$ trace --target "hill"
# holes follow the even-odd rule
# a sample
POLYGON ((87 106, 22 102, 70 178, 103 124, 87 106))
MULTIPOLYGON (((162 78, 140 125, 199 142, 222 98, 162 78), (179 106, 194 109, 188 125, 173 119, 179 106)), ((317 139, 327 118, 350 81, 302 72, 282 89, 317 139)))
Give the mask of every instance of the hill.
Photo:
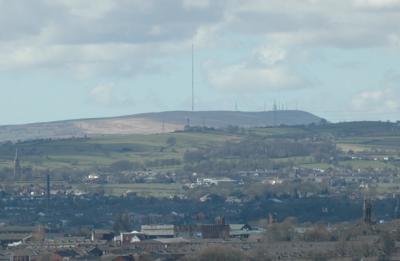
POLYGON ((147 113, 108 118, 86 119, 52 122, 15 125, 0 126, 0 142, 9 141, 37 139, 46 139, 50 138, 55 139, 75 137, 82 137, 87 135, 128 134, 151 134, 181 130, 189 123, 194 126, 205 126, 219 128, 225 127, 230 125, 242 127, 257 127, 262 126, 285 125, 291 126, 296 125, 304 125, 314 123, 319 123, 322 119, 308 112, 291 110, 286 111, 266 112, 246 112, 224 111, 200 111, 196 112, 180 111, 173 111, 153 113, 147 113))

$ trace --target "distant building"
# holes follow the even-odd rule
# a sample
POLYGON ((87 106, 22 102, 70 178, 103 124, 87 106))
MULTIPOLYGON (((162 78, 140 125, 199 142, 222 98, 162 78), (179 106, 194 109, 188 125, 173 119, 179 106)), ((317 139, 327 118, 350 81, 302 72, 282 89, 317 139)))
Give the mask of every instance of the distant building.
POLYGON ((12 252, 9 260, 14 261, 28 261, 35 260, 35 257, 39 256, 37 255, 39 254, 33 251, 34 250, 26 249, 20 249, 12 252))
POLYGON ((99 258, 99 257, 103 256, 105 251, 104 251, 97 246, 95 246, 95 247, 91 249, 88 252, 87 250, 87 254, 91 257, 95 258, 99 258))
POLYGON ((100 229, 96 229, 92 231, 91 236, 91 240, 93 241, 100 240, 104 240, 109 241, 113 240, 113 239, 115 235, 111 230, 100 229))
POLYGON ((36 227, 30 226, 0 226, 0 245, 3 246, 14 245, 18 245, 24 243, 32 238, 32 234, 36 229, 36 227))
POLYGON ((111 259, 113 261, 134 261, 135 259, 132 255, 128 255, 126 256, 118 256, 111 259))
POLYGON ((148 238, 148 236, 143 233, 137 232, 138 231, 134 231, 130 232, 126 232, 119 234, 121 235, 115 238, 116 240, 114 241, 122 246, 128 246, 135 243, 140 242, 143 240, 149 239, 148 238))
POLYGON ((141 228, 141 232, 146 235, 150 238, 170 238, 174 237, 174 225, 142 225, 141 228))
POLYGON ((223 224, 212 224, 210 225, 201 225, 200 228, 200 237, 204 239, 224 239, 229 238, 229 235, 230 229, 229 225, 223 224))
POLYGON ((262 230, 254 229, 249 225, 247 224, 231 224, 229 225, 230 231, 229 233, 230 237, 243 238, 248 238, 252 235, 258 235, 262 233, 263 232, 262 230))
POLYGON ((371 224, 372 222, 372 204, 370 199, 366 199, 364 200, 363 209, 363 221, 367 224, 371 224))
POLYGON ((80 254, 73 249, 62 249, 57 251, 53 254, 52 259, 54 261, 64 261, 75 260, 79 255, 80 254))
POLYGON ((178 225, 174 227, 176 237, 190 238, 213 239, 222 239, 229 238, 230 229, 229 225, 223 224, 204 224, 202 225, 178 225))

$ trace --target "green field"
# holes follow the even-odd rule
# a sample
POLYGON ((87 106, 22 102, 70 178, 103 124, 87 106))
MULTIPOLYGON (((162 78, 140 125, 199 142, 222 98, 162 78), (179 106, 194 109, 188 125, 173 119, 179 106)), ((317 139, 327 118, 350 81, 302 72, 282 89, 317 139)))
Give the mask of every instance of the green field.
POLYGON ((383 136, 379 137, 373 136, 369 136, 367 137, 358 137, 340 138, 337 142, 339 147, 346 151, 348 150, 352 150, 356 152, 359 151, 364 151, 385 150, 393 152, 399 152, 400 148, 400 136, 383 136))
POLYGON ((307 132, 302 129, 298 127, 268 127, 264 128, 255 128, 249 131, 252 134, 264 136, 278 136, 294 134, 304 134, 307 132))
MULTIPOLYGON (((123 161, 133 162, 139 169, 144 167, 162 171, 179 172, 183 167, 182 163, 185 152, 193 149, 220 148, 228 141, 245 141, 249 139, 258 142, 272 143, 281 140, 285 142, 294 143, 298 141, 307 143, 326 141, 334 143, 341 152, 347 153, 351 152, 365 154, 369 157, 377 156, 382 157, 398 158, 400 154, 400 138, 395 127, 386 123, 345 123, 341 124, 335 124, 307 126, 253 128, 231 132, 222 130, 199 132, 184 132, 144 135, 104 135, 92 136, 86 139, 44 140, 25 141, 16 144, 8 143, 0 145, 0 170, 5 168, 7 173, 11 171, 6 169, 12 167, 16 147, 18 148, 22 167, 42 170, 47 169, 67 175, 69 171, 86 174, 97 169, 106 170, 115 163, 123 161), (171 138, 175 139, 172 145, 166 141, 171 138)), ((350 167, 354 169, 371 169, 399 168, 393 163, 388 163, 381 161, 360 161, 354 160, 328 164, 318 162, 313 154, 307 155, 293 155, 289 153, 265 159, 277 165, 287 165, 326 169, 336 166, 350 167)), ((237 155, 227 157, 213 158, 216 163, 221 163, 221 170, 231 163, 244 164, 247 155, 242 155, 242 163, 237 155)))
MULTIPOLYGON (((19 154, 24 167, 46 168, 53 169, 68 167, 79 169, 86 169, 95 166, 107 166, 117 161, 126 160, 141 163, 149 161, 168 159, 182 159, 184 152, 189 149, 194 148, 202 148, 238 138, 237 136, 220 134, 204 133, 185 133, 180 133, 163 134, 147 135, 109 135, 97 136, 86 139, 77 139, 46 141, 39 141, 25 142, 18 144, 19 154), (166 141, 170 137, 176 138, 176 144, 169 146, 166 141)), ((0 153, 0 167, 11 167, 15 152, 15 146, 2 146, 0 153)), ((175 166, 165 166, 166 169, 173 170, 175 166)))
POLYGON ((74 188, 83 192, 92 193, 101 192, 107 195, 118 196, 125 195, 131 193, 135 193, 141 196, 166 197, 172 197, 182 192, 182 186, 179 184, 160 184, 152 183, 150 184, 107 184, 103 185, 91 184, 83 184, 75 185, 74 188))
POLYGON ((353 169, 386 169, 386 168, 390 169, 394 169, 397 167, 393 165, 392 164, 380 161, 368 160, 352 160, 350 161, 341 161, 339 165, 350 167, 353 169))
POLYGON ((331 164, 323 163, 308 163, 306 164, 302 164, 301 166, 305 168, 312 169, 319 169, 326 170, 330 168, 335 167, 331 164))
POLYGON ((294 157, 278 158, 272 159, 273 162, 280 163, 293 163, 294 165, 311 164, 309 163, 313 162, 313 157, 309 156, 300 157, 300 156, 298 157, 294 157))

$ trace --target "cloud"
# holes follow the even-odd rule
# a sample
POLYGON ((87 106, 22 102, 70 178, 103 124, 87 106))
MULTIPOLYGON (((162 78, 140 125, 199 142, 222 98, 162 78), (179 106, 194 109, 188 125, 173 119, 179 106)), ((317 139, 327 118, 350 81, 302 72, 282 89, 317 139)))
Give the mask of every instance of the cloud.
POLYGON ((398 0, 355 0, 354 2, 356 7, 363 8, 371 10, 389 10, 395 8, 399 8, 400 6, 400 1, 398 0))
POLYGON ((286 45, 294 45, 313 48, 318 47, 356 48, 373 47, 384 47, 390 45, 389 36, 398 32, 397 25, 399 21, 400 9, 394 7, 400 6, 398 0, 335 1, 331 0, 320 1, 316 0, 290 0, 286 1, 272 0, 267 1, 257 0, 247 1, 246 5, 234 4, 230 5, 229 18, 221 27, 225 30, 246 35, 261 35, 265 37, 267 42, 282 43, 286 45), (382 16, 382 8, 377 7, 385 7, 389 12, 382 16), (365 9, 371 6, 375 8, 365 9))
POLYGON ((353 98, 352 103, 353 107, 358 111, 375 112, 393 112, 400 111, 400 91, 389 87, 387 88, 363 91, 361 92, 353 98))
POLYGON ((209 6, 210 4, 210 0, 183 0, 183 6, 186 8, 205 8, 209 6))
POLYGON ((283 61, 287 58, 287 52, 285 49, 281 48, 271 48, 267 46, 264 46, 253 52, 254 59, 259 61, 262 64, 266 65, 271 66, 283 61))
POLYGON ((172 57, 184 48, 190 49, 189 43, 199 29, 216 23, 223 18, 223 11, 221 1, 192 1, 172 0, 167 2, 158 0, 141 1, 137 0, 123 0, 119 1, 105 0, 95 1, 63 0, 51 1, 47 0, 27 1, 20 0, 10 1, 0 0, 0 70, 20 70, 41 68, 70 70, 80 75, 83 67, 84 74, 102 74, 106 73, 110 75, 121 74, 134 75, 149 71, 156 67, 160 59, 172 57))
POLYGON ((303 88, 307 85, 307 81, 300 76, 294 71, 289 69, 287 62, 287 54, 286 50, 279 48, 263 46, 253 51, 249 58, 239 63, 235 63, 224 66, 218 66, 212 65, 208 72, 208 79, 211 85, 216 88, 221 90, 238 91, 280 90, 285 89, 290 89, 303 88))
POLYGON ((122 107, 133 106, 134 102, 129 93, 127 92, 123 92, 117 89, 113 83, 109 83, 107 84, 101 84, 96 86, 90 90, 89 95, 89 101, 96 104, 103 106, 116 107, 122 107))
POLYGON ((131 1, 125 0, 120 1, 104 0, 96 1, 60 0, 54 1, 44 0, 30 1, 17 0, 13 1, 0 1, 0 15, 1 19, 0 30, 0 39, 17 40, 17 36, 29 37, 33 36, 45 43, 60 44, 83 44, 106 43, 140 43, 174 41, 180 41, 193 36, 199 26, 216 22, 222 18, 222 6, 218 0, 210 2, 206 1, 191 1, 171 0, 167 2, 159 0, 140 1, 136 0, 131 1), (155 27, 159 28, 159 34, 150 33, 155 27), (186 8, 190 6, 203 8, 186 8))
MULTIPOLYGON (((400 48, 398 28, 400 9, 400 0, 326 0, 322 1, 316 0, 248 0, 245 6, 240 0, 168 0, 123 0, 119 1, 109 0, 42 0, 32 1, 18 0, 8 1, 0 0, 0 70, 29 69, 43 67, 50 69, 67 69, 83 75, 97 74, 102 75, 106 72, 111 75, 120 74, 132 75, 150 71, 163 59, 173 58, 184 50, 189 50, 191 42, 195 42, 197 48, 225 48, 224 44, 233 36, 243 39, 258 37, 267 44, 283 48, 300 47, 306 49, 318 47, 357 48, 372 47, 387 47, 400 48), (382 8, 389 11, 382 17, 382 8)), ((241 66, 247 69, 248 74, 266 79, 266 75, 282 75, 287 68, 250 71, 248 64, 241 66)), ((233 71, 227 67, 226 71, 233 71)))
POLYGON ((354 96, 352 100, 352 106, 356 113, 363 113, 367 118, 378 119, 382 119, 382 116, 384 116, 388 119, 394 120, 398 120, 398 116, 400 112, 400 75, 398 71, 392 70, 388 70, 385 74, 381 84, 384 87, 360 91, 357 95, 354 96), (377 114, 380 117, 376 117, 377 114))
POLYGON ((52 45, 10 46, 2 46, 3 52, 0 52, 0 70, 28 70, 34 68, 35 70, 42 69, 52 71, 56 70, 73 74, 76 78, 80 79, 100 75, 127 76, 134 76, 145 73, 153 73, 162 71, 157 61, 152 59, 155 54, 163 55, 164 50, 160 49, 153 51, 151 45, 145 46, 115 43, 117 44, 98 44, 76 45, 52 45))
POLYGON ((252 91, 257 90, 280 89, 295 88, 303 84, 302 80, 293 75, 284 68, 283 67, 265 68, 252 68, 246 67, 243 63, 238 65, 231 65, 209 73, 209 80, 212 86, 225 90, 237 90, 252 91))

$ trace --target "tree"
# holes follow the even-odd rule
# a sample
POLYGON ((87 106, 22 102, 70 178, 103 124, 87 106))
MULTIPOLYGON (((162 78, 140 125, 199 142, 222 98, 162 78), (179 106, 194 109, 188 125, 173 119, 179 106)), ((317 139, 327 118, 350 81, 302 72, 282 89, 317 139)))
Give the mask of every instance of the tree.
POLYGON ((141 168, 140 164, 136 162, 132 162, 127 160, 120 160, 113 162, 110 166, 110 170, 118 172, 125 171, 140 169, 141 168))
POLYGON ((52 259, 52 255, 49 253, 45 253, 41 254, 40 256, 38 256, 36 260, 39 261, 51 261, 52 259))
POLYGON ((115 232, 119 233, 122 232, 130 231, 132 230, 131 221, 130 215, 127 213, 122 213, 118 214, 114 222, 113 228, 115 232))
POLYGON ((311 256, 311 260, 314 261, 327 261, 329 259, 329 255, 326 253, 312 253, 311 256))
POLYGON ((294 226, 296 223, 296 219, 291 217, 285 219, 282 223, 277 223, 272 225, 268 234, 269 238, 273 241, 290 241, 294 239, 295 232, 294 230, 294 226))
POLYGON ((384 255, 385 256, 390 256, 393 251, 395 248, 395 241, 392 236, 388 233, 387 232, 383 232, 380 236, 380 240, 379 240, 381 244, 384 255))
POLYGON ((315 226, 310 230, 307 230, 304 234, 304 240, 307 241, 330 241, 333 237, 329 231, 327 230, 326 226, 322 224, 319 224, 315 226))
POLYGON ((194 261, 237 261, 248 260, 248 258, 241 252, 237 250, 229 248, 217 247, 210 247, 203 251, 198 254, 193 260, 194 261))
POLYGON ((166 142, 169 147, 171 147, 175 146, 177 141, 176 138, 177 137, 171 136, 167 138, 166 142))

